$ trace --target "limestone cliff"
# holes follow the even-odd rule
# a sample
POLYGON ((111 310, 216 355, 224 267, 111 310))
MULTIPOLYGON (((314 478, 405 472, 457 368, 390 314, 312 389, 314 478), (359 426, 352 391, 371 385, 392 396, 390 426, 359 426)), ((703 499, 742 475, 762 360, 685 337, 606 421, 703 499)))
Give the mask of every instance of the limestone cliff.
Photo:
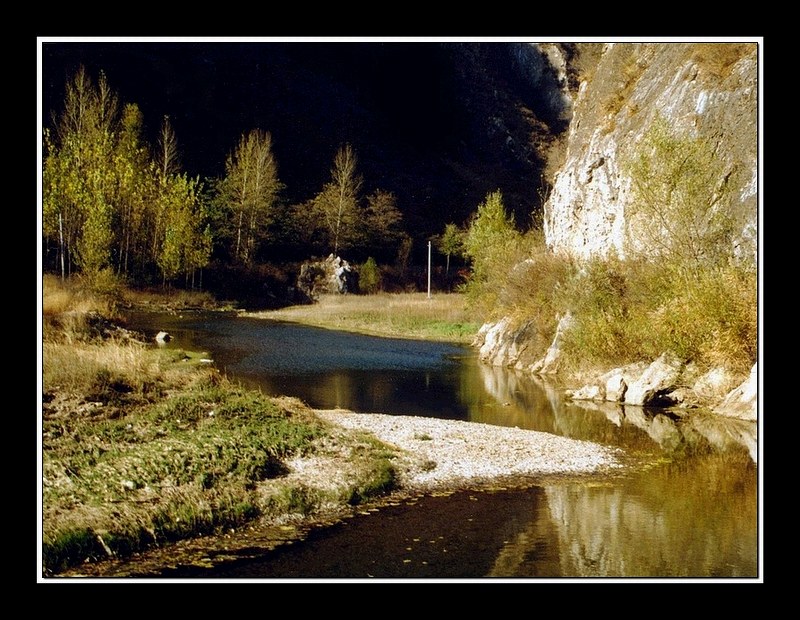
MULTIPOLYGON (((731 199, 724 205, 734 226, 732 254, 747 260, 757 260, 758 188, 758 46, 754 43, 616 43, 536 49, 540 57, 547 55, 559 80, 553 101, 562 101, 560 110, 569 117, 563 156, 553 153, 550 160, 558 163, 543 215, 545 238, 549 250, 582 259, 613 254, 625 259, 633 250, 649 252, 642 223, 633 216, 634 195, 628 167, 648 130, 661 118, 676 135, 699 138, 711 146, 720 163, 718 186, 727 185, 731 199)), ((546 375, 558 371, 558 334, 547 352, 531 350, 527 324, 520 325, 507 318, 483 327, 475 343, 484 362, 546 375)), ((731 415, 755 420, 757 404, 750 391, 743 390, 750 398, 731 415)), ((633 403, 636 389, 626 398, 618 393, 611 400, 641 405, 651 400, 646 394, 633 403)), ((588 386, 603 392, 602 401, 609 395, 606 383, 588 386)), ((645 368, 654 360, 642 360, 645 368)), ((637 384, 629 377, 626 386, 637 384)))
POLYGON ((625 173, 625 162, 659 114, 678 133, 699 136, 711 141, 724 163, 725 173, 735 182, 733 206, 740 230, 736 251, 754 257, 757 219, 758 143, 757 85, 758 75, 757 45, 753 44, 616 43, 605 45, 595 67, 584 68, 569 127, 565 160, 554 180, 552 190, 545 206, 544 221, 547 244, 553 251, 564 251, 581 258, 607 254, 613 250, 624 258, 629 242, 637 242, 637 224, 625 215, 632 198, 630 182, 625 173))

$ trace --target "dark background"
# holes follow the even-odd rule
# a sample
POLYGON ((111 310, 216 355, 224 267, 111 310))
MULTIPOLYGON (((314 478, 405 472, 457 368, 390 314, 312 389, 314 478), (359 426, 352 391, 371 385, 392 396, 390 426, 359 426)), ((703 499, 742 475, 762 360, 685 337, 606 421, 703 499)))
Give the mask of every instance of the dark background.
POLYGON ((538 209, 538 192, 543 166, 541 146, 549 139, 550 128, 536 117, 536 96, 515 75, 508 43, 379 42, 42 42, 43 123, 47 126, 63 106, 64 85, 82 63, 94 80, 102 70, 122 102, 138 104, 144 115, 146 140, 154 145, 163 115, 169 116, 177 135, 183 167, 190 174, 214 178, 224 174, 224 162, 242 134, 256 127, 271 132, 286 203, 303 202, 317 193, 328 179, 334 154, 340 145, 349 141, 357 152, 365 193, 379 188, 395 192, 408 231, 414 236, 439 233, 447 221, 463 225, 489 191, 502 190, 506 204, 524 228, 530 221, 532 212, 538 209))

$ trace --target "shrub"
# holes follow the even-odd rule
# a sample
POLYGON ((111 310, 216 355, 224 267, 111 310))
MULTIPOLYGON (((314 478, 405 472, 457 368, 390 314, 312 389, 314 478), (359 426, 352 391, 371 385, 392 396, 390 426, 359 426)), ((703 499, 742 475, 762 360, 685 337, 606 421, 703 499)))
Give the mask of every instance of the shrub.
POLYGON ((473 273, 465 289, 472 302, 487 308, 495 307, 506 276, 515 264, 523 259, 522 244, 523 237, 516 227, 513 215, 506 212, 501 193, 497 191, 487 194, 485 201, 480 204, 464 238, 464 253, 472 262, 473 273))
POLYGON ((636 234, 628 241, 631 255, 648 257, 661 256, 680 264, 682 268, 691 270, 700 266, 719 264, 727 260, 732 251, 732 241, 737 222, 732 206, 732 172, 717 155, 713 143, 701 136, 681 135, 675 134, 665 119, 659 115, 645 134, 642 143, 624 166, 631 180, 634 198, 630 208, 630 223, 636 234))
POLYGON ((621 364, 644 359, 653 359, 668 349, 685 360, 690 360, 707 367, 722 365, 739 372, 747 372, 757 357, 757 278, 754 272, 739 264, 696 269, 690 279, 670 261, 608 261, 599 259, 589 263, 573 282, 565 296, 565 304, 573 308, 574 324, 565 336, 564 350, 575 366, 579 360, 604 364, 621 364))
POLYGON ((370 257, 361 265, 359 271, 359 288, 363 293, 372 294, 376 293, 380 289, 381 283, 381 274, 378 266, 374 258, 370 257))
POLYGON ((350 505, 359 505, 369 500, 380 496, 390 492, 396 488, 397 484, 397 474, 396 470, 392 464, 386 460, 378 460, 366 473, 362 481, 350 490, 349 496, 347 500, 350 505))
POLYGON ((726 77, 737 62, 749 53, 755 50, 755 43, 696 43, 691 46, 692 58, 703 68, 720 78, 726 77))

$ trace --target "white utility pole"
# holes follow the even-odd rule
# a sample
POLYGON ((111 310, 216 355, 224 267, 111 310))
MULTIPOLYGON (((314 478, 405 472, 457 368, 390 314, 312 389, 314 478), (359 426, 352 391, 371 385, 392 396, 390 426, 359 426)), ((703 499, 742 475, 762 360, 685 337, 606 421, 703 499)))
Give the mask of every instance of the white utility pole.
POLYGON ((428 292, 427 296, 429 300, 431 297, 431 241, 429 241, 428 246, 428 292))

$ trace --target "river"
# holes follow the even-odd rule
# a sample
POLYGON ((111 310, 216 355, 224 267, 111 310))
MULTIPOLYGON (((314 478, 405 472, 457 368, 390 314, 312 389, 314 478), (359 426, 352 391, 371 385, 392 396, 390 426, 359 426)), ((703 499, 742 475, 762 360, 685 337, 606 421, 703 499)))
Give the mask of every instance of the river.
POLYGON ((216 313, 183 315, 131 313, 128 325, 151 336, 164 329, 174 337, 167 346, 207 352, 218 368, 245 384, 269 394, 296 396, 314 408, 343 407, 354 411, 437 417, 525 428, 618 447, 653 462, 647 469, 609 480, 561 482, 518 489, 468 491, 420 498, 362 515, 312 533, 305 541, 277 549, 261 558, 204 573, 193 570, 165 572, 163 576, 245 579, 351 579, 600 578, 749 580, 760 578, 760 528, 757 424, 697 413, 679 419, 660 411, 614 405, 564 402, 557 388, 513 371, 481 365, 470 348, 447 344, 373 337, 216 313))

